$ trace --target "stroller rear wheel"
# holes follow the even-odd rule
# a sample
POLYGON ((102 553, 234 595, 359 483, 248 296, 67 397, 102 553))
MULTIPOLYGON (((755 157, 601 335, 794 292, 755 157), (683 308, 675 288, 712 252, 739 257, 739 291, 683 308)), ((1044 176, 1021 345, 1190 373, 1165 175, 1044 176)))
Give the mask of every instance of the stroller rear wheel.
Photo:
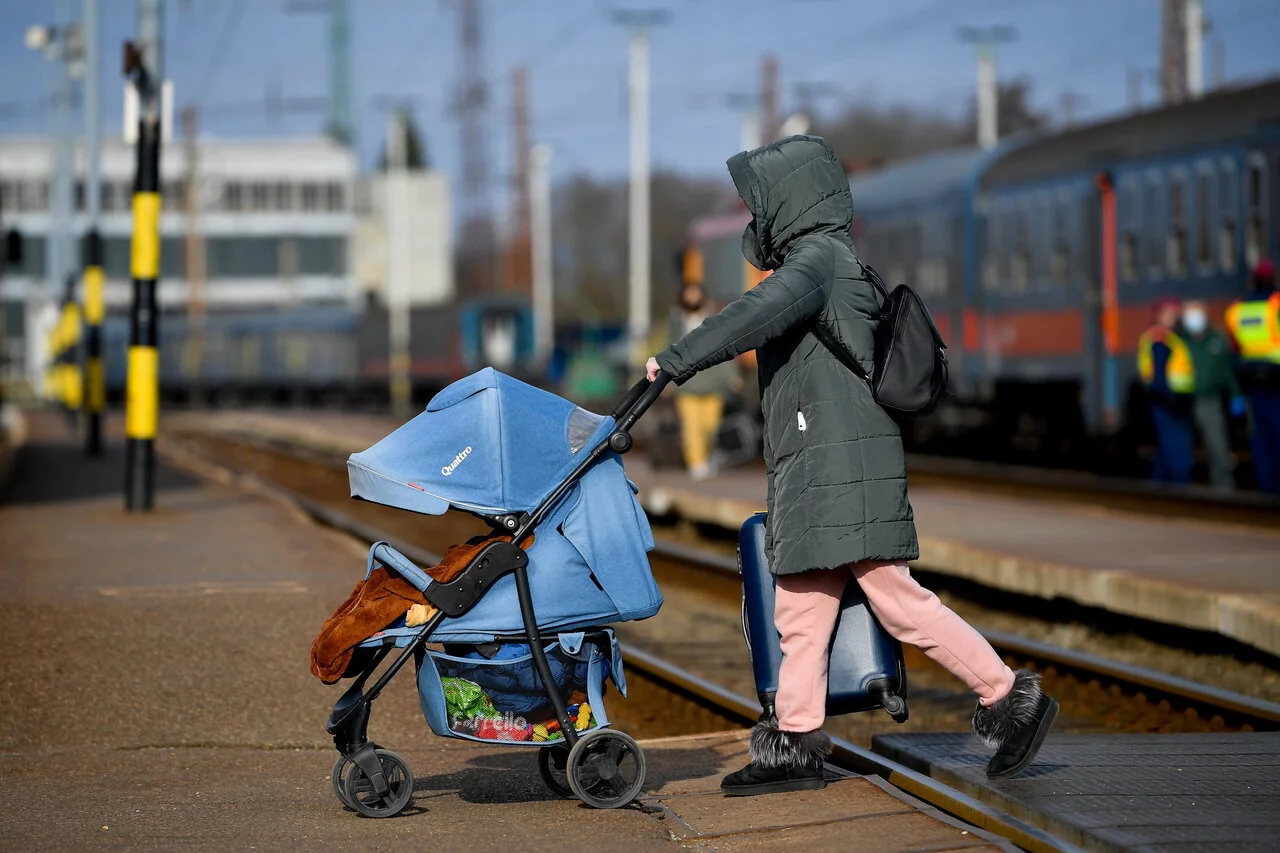
MULTIPOLYGON (((376 753, 389 789, 383 796, 377 794, 371 781, 362 768, 353 763, 343 781, 344 802, 362 815, 373 818, 382 818, 394 816, 404 809, 412 798, 413 790, 413 777, 405 761, 397 754, 388 750, 377 749, 376 753)), ((335 764, 335 771, 340 769, 335 764)))
POLYGON ((560 745, 538 750, 538 766, 539 772, 544 782, 551 791, 558 796, 565 799, 574 799, 576 795, 570 785, 566 767, 570 751, 567 747, 560 745))
POLYGON ((644 785, 646 765, 642 749, 634 739, 624 733, 607 729, 596 729, 583 735, 570 751, 566 768, 570 787, 575 795, 586 804, 595 808, 612 809, 627 805, 639 795, 644 785))

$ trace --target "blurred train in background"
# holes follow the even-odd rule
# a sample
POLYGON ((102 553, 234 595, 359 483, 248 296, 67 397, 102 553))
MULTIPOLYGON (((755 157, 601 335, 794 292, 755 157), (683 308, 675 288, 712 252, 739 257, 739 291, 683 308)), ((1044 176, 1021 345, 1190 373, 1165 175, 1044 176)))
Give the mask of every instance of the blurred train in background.
MULTIPOLYGON (((385 307, 370 307, 358 312, 342 306, 321 306, 269 311, 211 313, 195 323, 185 314, 169 314, 160 318, 160 394, 163 402, 173 404, 203 403, 331 405, 385 405, 388 393, 388 319, 385 307)), ((417 308, 411 312, 411 371, 414 401, 423 402, 445 385, 487 364, 526 379, 533 352, 533 326, 529 303, 515 296, 490 295, 438 306, 417 308)), ((127 317, 112 315, 104 325, 108 400, 119 403, 124 397, 129 329, 127 317)))
MULTIPOLYGON (((909 425, 915 441, 944 437, 958 449, 981 455, 984 448, 1019 449, 1035 456, 1086 457, 1105 443, 1131 450, 1147 428, 1134 365, 1137 339, 1152 320, 1152 304, 1159 297, 1206 299, 1217 327, 1228 303, 1246 293, 1250 271, 1260 259, 1280 256, 1280 80, 1209 94, 1202 99, 1064 131, 1011 137, 993 149, 950 150, 851 176, 855 242, 864 260, 876 266, 890 285, 907 281, 924 297, 950 349, 952 399, 935 416, 909 425)), ((705 287, 713 300, 726 302, 761 277, 743 263, 739 237, 750 215, 737 212, 701 218, 690 229, 690 245, 698 252, 705 287)))

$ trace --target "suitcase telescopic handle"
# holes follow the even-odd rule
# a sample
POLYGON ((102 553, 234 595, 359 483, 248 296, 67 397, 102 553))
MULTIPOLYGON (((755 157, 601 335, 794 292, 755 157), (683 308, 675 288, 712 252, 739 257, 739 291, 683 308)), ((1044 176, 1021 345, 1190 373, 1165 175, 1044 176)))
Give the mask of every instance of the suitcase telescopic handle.
POLYGON ((615 429, 609 438, 610 448, 615 452, 621 454, 630 450, 632 443, 630 430, 635 423, 654 403, 671 380, 671 376, 664 371, 659 370, 654 380, 643 379, 629 390, 612 414, 616 422, 615 429))

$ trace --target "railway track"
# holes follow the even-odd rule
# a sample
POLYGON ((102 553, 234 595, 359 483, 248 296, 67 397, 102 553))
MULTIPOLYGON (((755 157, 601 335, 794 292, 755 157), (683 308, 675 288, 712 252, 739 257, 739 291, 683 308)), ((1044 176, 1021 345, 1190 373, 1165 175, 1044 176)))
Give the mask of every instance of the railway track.
MULTIPOLYGON (((679 543, 659 541, 650 560, 670 604, 677 602, 690 613, 676 616, 684 630, 672 631, 670 622, 655 631, 645 631, 646 622, 618 626, 628 649, 629 668, 702 709, 701 725, 752 725, 761 710, 751 688, 749 669, 737 631, 739 588, 734 559, 679 543)), ((1043 674, 1051 692, 1063 699, 1062 730, 1187 731, 1280 730, 1280 705, 1166 674, 1010 634, 990 631, 985 635, 1010 663, 1028 663, 1043 674)), ((346 478, 333 459, 293 448, 252 446, 223 439, 189 438, 163 447, 175 461, 208 473, 211 469, 295 506, 319 522, 366 542, 389 538, 412 560, 427 565, 437 562, 439 551, 470 533, 454 519, 420 517, 379 507, 343 501, 344 491, 334 489, 334 477, 346 478)), ((849 772, 878 777, 933 806, 1012 840, 1024 849, 1040 851, 1075 849, 1035 826, 866 748, 873 734, 895 730, 886 716, 866 714, 829 721, 836 745, 830 763, 849 772)), ((929 730, 963 729, 973 706, 967 696, 941 687, 927 660, 910 658, 912 715, 929 730)))
MULTIPOLYGON (((1012 666, 1029 666, 1044 675, 1048 689, 1063 698, 1064 727, 1078 731, 1212 731, 1280 729, 1280 705, 1176 675, 1001 631, 983 630, 984 635, 1012 666)), ((431 518, 347 500, 344 460, 284 443, 190 435, 181 441, 179 453, 213 462, 298 505, 319 520, 369 542, 385 537, 411 548, 428 564, 449 545, 484 529, 482 522, 460 514, 431 518)), ((741 695, 754 695, 740 631, 740 585, 733 557, 661 538, 650 556, 655 577, 666 592, 667 604, 658 618, 627 626, 628 639, 649 649, 655 655, 741 695)), ((972 704, 950 676, 909 648, 913 716, 940 730, 966 728, 972 704)), ((850 738, 867 743, 874 734, 895 730, 873 714, 867 724, 845 732, 850 738)))
POLYGON ((1253 491, 1225 492, 1197 484, 1176 487, 1133 478, 1106 476, 1093 473, 997 463, 951 457, 909 453, 908 468, 913 483, 991 492, 1003 495, 1094 504, 1110 508, 1163 516, 1190 518, 1271 528, 1280 526, 1280 499, 1253 491))

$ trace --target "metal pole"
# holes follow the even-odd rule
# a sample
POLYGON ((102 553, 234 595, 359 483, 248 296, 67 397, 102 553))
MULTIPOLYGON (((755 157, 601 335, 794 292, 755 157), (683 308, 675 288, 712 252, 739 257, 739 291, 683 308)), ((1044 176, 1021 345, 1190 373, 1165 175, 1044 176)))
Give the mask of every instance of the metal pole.
MULTIPOLYGON (((162 79, 144 61, 137 48, 126 47, 126 73, 131 76, 138 91, 139 114, 133 206, 134 227, 131 251, 133 293, 126 393, 126 465, 125 504, 127 511, 150 511, 154 505, 154 440, 158 424, 159 384, 157 281, 160 263, 160 243, 159 224, 162 200, 160 182, 161 113, 160 90, 162 79)), ((139 0, 139 33, 151 36, 147 46, 155 56, 159 56, 159 0, 139 0)))
POLYGON ((549 168, 552 157, 551 147, 540 143, 529 150, 529 191, 532 238, 533 306, 536 360, 539 365, 546 366, 554 347, 554 303, 549 168))
POLYGON ((985 149, 993 148, 998 140, 997 99, 998 101, 997 80, 994 51, 990 45, 981 45, 978 50, 977 79, 978 145, 985 149))
POLYGON ((1185 68, 1186 74, 1185 89, 1187 98, 1194 99, 1201 97, 1203 90, 1203 0, 1185 0, 1183 19, 1185 35, 1185 68))
POLYGON ((960 30, 960 39, 975 44, 977 51, 977 138, 979 146, 987 150, 998 143, 998 80, 996 68, 996 45, 1013 40, 1016 36, 1015 30, 1007 26, 995 26, 984 28, 965 27, 960 30))
POLYGON ((163 0, 138 0, 138 30, 139 46, 142 51, 143 64, 155 87, 157 99, 160 94, 160 88, 165 80, 163 62, 162 44, 163 24, 163 0))
POLYGON ((387 220, 387 240, 389 253, 386 282, 388 315, 390 400, 393 413, 400 418, 407 417, 411 409, 412 393, 410 338, 411 334, 409 287, 412 261, 409 256, 413 225, 409 221, 407 157, 408 153, 408 122, 406 117, 393 111, 388 124, 388 166, 385 179, 385 197, 387 220))
POLYGON ((188 322, 189 338, 184 367, 190 382, 190 402, 196 406, 204 403, 203 362, 204 358, 206 251, 204 236, 200 226, 201 184, 199 175, 198 126, 198 108, 194 103, 186 106, 181 113, 187 162, 185 211, 187 223, 185 268, 188 294, 188 322))
POLYGON ((634 354, 639 354, 648 335, 650 323, 650 272, 649 125, 648 37, 642 29, 632 34, 630 45, 629 101, 630 123, 629 302, 629 331, 634 354))
POLYGON ((84 315, 86 326, 85 410, 87 415, 85 450, 91 456, 100 456, 102 452, 102 413, 105 408, 105 379, 102 358, 101 324, 105 313, 101 238, 98 228, 101 206, 100 165, 100 116, 98 0, 84 0, 83 27, 85 73, 84 94, 85 128, 85 194, 87 227, 83 249, 84 277, 84 315))

